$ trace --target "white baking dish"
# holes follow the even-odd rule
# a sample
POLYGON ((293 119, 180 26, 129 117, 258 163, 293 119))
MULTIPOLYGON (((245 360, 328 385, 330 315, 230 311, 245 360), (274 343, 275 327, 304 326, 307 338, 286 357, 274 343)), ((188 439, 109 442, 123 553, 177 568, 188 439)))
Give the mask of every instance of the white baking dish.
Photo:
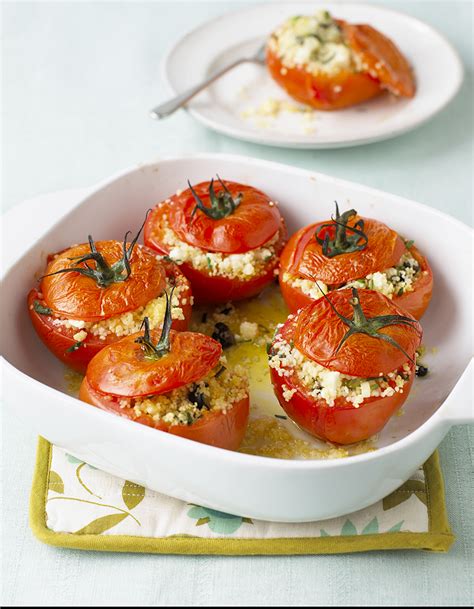
MULTIPOLYGON (((45 438, 98 468, 180 499, 240 515, 267 520, 292 522, 331 518, 363 508, 396 489, 431 454, 453 424, 473 421, 471 341, 472 290, 471 271, 472 233, 465 225, 431 208, 385 193, 320 174, 269 162, 237 156, 206 154, 169 159, 133 168, 101 184, 69 212, 10 266, 3 279, 1 310, 6 404, 45 438), (99 410, 74 399, 64 392, 64 369, 36 338, 27 314, 26 295, 44 265, 46 254, 84 240, 91 231, 95 239, 122 238, 125 231, 138 225, 149 207, 190 182, 206 180, 217 173, 225 178, 255 185, 280 202, 290 230, 331 215, 335 198, 343 209, 350 205, 363 214, 381 219, 412 240, 429 257, 435 276, 434 298, 423 320, 425 345, 437 348, 428 358, 430 376, 416 381, 402 417, 394 417, 379 436, 377 451, 342 459, 323 461, 288 461, 251 456, 218 449, 169 435, 99 410)), ((23 230, 19 225, 8 230, 23 230)))

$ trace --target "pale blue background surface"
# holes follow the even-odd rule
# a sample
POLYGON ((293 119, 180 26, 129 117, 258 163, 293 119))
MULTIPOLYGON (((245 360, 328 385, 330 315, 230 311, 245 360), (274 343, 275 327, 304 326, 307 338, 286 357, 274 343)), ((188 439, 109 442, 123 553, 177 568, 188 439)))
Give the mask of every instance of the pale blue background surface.
MULTIPOLYGON (((176 37, 204 20, 245 3, 214 2, 7 3, 3 5, 4 109, 3 200, 5 209, 42 192, 89 185, 127 166, 164 154, 195 151, 232 152, 286 162, 367 184, 432 205, 468 222, 472 222, 472 2, 383 2, 427 21, 446 35, 459 51, 466 69, 466 82, 456 100, 430 123, 398 139, 359 148, 328 151, 292 151, 243 143, 209 132, 182 111, 159 125, 148 118, 147 110, 166 96, 159 78, 159 63, 164 52, 176 37)), ((37 439, 20 419, 3 414, 3 603, 9 605, 294 605, 472 605, 473 528, 472 427, 454 428, 439 449, 446 479, 448 511, 457 542, 448 555, 403 552, 340 556, 249 558, 148 556, 89 553, 48 548, 32 538, 26 516, 37 439)))

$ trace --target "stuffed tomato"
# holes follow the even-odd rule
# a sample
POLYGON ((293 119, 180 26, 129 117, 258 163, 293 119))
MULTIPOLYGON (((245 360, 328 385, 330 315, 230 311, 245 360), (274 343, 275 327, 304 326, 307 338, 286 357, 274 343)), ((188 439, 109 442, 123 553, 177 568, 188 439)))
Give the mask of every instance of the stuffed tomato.
POLYGON ((317 299, 323 294, 340 288, 351 287, 379 291, 419 320, 431 301, 433 285, 433 273, 427 260, 412 241, 406 241, 396 232, 383 223, 373 219, 360 217, 354 209, 340 214, 336 203, 336 216, 332 220, 313 224, 299 230, 289 240, 282 253, 279 279, 282 292, 290 311, 295 311, 317 299))
POLYGON ((148 318, 144 320, 144 332, 131 335, 102 349, 90 362, 80 390, 79 398, 97 407, 159 430, 217 447, 235 450, 240 446, 247 426, 249 410, 248 381, 243 367, 228 368, 220 343, 205 335, 192 332, 176 332, 171 329, 170 309, 169 305, 162 330, 149 331, 148 318))
POLYGON ((175 262, 191 283, 194 297, 198 303, 217 303, 243 299, 256 295, 275 278, 279 262, 279 255, 286 240, 286 228, 277 204, 261 191, 250 186, 218 179, 218 184, 213 180, 195 185, 182 192, 178 192, 155 207, 146 222, 144 238, 146 244, 175 262))
POLYGON ((269 71, 274 80, 287 91, 290 96, 297 100, 320 110, 334 110, 352 106, 378 96, 385 90, 402 97, 413 97, 415 93, 415 81, 409 63, 394 43, 388 38, 370 25, 354 25, 332 18, 329 12, 322 10, 311 16, 296 16, 288 19, 270 36, 266 51, 266 60, 269 71))
POLYGON ((64 363, 76 371, 84 373, 89 362, 99 350, 127 335, 138 331, 145 316, 149 318, 151 327, 155 328, 163 322, 166 306, 165 290, 174 287, 172 307, 172 321, 174 330, 183 330, 187 328, 191 316, 192 294, 189 283, 176 265, 148 248, 137 243, 140 231, 132 242, 102 241, 95 243, 91 236, 88 243, 74 246, 50 257, 39 288, 33 288, 28 295, 28 307, 31 320, 38 335, 45 345, 64 363))
POLYGON ((320 439, 339 444, 349 444, 366 439, 380 431, 391 417, 407 399, 415 374, 415 355, 421 341, 422 332, 420 324, 386 297, 377 292, 352 288, 330 293, 288 318, 278 329, 269 350, 270 373, 275 393, 282 407, 291 419, 304 430, 320 439))

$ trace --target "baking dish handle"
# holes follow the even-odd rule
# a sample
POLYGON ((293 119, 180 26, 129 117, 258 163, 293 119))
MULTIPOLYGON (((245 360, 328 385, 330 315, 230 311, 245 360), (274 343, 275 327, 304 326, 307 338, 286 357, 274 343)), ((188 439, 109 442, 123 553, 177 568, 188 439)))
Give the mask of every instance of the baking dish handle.
POLYGON ((472 357, 469 363, 448 397, 445 403, 444 415, 443 419, 447 421, 451 425, 470 423, 474 423, 474 409, 473 400, 474 386, 473 361, 472 357))

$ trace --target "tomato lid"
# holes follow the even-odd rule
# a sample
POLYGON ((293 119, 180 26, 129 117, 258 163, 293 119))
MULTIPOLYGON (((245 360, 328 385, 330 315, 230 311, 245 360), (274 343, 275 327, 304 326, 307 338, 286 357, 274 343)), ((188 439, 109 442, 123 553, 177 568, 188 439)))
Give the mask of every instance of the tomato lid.
POLYGON ((270 240, 279 230, 282 221, 278 207, 266 194, 250 186, 234 182, 220 181, 203 182, 171 197, 169 204, 169 225, 182 241, 206 251, 229 254, 243 253, 262 246, 270 240))
POLYGON ((421 325, 412 317, 381 293, 369 290, 358 291, 354 288, 333 291, 304 308, 297 314, 294 329, 294 344, 305 356, 325 367, 355 377, 377 377, 397 369, 407 362, 414 363, 415 353, 421 341, 422 333, 421 325))
MULTIPOLYGON (((220 343, 203 334, 191 332, 178 332, 171 330, 169 337, 171 350, 157 359, 149 358, 143 344, 136 341, 143 335, 139 333, 135 333, 102 349, 89 363, 86 376, 92 388, 102 393, 118 397, 130 398, 151 395, 160 395, 203 378, 218 364, 222 351, 220 343)), ((150 339, 158 344, 161 330, 151 330, 150 339)))
POLYGON ((404 243, 397 233, 383 223, 376 220, 362 217, 353 212, 346 224, 348 235, 354 227, 356 231, 362 224, 365 240, 361 238, 361 247, 352 251, 335 254, 331 257, 325 254, 324 243, 326 239, 334 240, 338 226, 335 220, 330 220, 323 222, 312 224, 302 230, 297 241, 293 244, 294 250, 288 271, 313 280, 319 280, 328 285, 337 285, 366 276, 371 273, 384 270, 396 264, 400 259, 406 248, 404 243))
POLYGON ((405 57, 391 40, 371 26, 366 24, 354 25, 341 21, 337 22, 343 30, 347 43, 354 53, 360 56, 364 68, 370 74, 376 77, 385 88, 396 95, 408 97, 413 97, 416 89, 413 73, 410 65, 405 57))
POLYGON ((63 251, 54 257, 47 266, 46 273, 41 282, 41 291, 47 305, 53 312, 64 318, 88 321, 98 321, 134 310, 144 305, 162 293, 166 285, 164 268, 156 254, 144 246, 137 245, 131 249, 131 243, 125 244, 130 253, 128 258, 129 272, 122 262, 124 258, 124 245, 117 241, 109 240, 77 245, 63 251), (98 262, 90 257, 94 251, 103 259, 98 262), (111 278, 103 283, 101 277, 111 278), (115 269, 115 280, 110 273, 115 269), (108 272, 102 265, 102 260, 108 268, 108 272), (95 278, 97 271, 101 276, 95 278), (100 273, 101 267, 105 272, 100 273))

